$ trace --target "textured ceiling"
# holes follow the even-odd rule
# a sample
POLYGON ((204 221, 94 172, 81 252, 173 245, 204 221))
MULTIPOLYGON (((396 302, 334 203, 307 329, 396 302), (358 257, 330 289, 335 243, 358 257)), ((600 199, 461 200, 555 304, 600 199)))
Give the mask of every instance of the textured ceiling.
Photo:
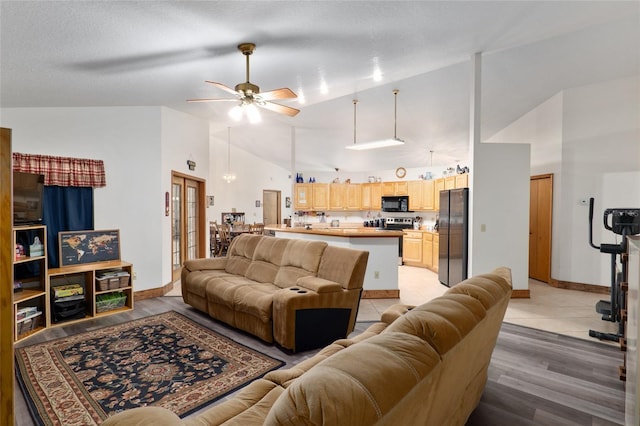
POLYGON ((183 1, 80 2, 4 1, 0 2, 0 106, 9 107, 165 106, 211 120, 213 137, 226 140, 226 126, 232 126, 232 144, 288 168, 291 164, 291 127, 295 127, 297 170, 367 171, 430 165, 449 165, 466 159, 468 142, 470 58, 474 52, 483 52, 483 91, 482 136, 484 140, 562 89, 638 74, 640 45, 640 2, 575 2, 412 1, 305 2, 183 1), (281 102, 303 110, 293 119, 264 111, 262 124, 233 123, 226 117, 230 103, 188 104, 185 99, 203 97, 226 97, 225 93, 203 82, 208 79, 232 86, 245 80, 244 58, 235 47, 242 42, 256 42, 257 48, 251 59, 251 81, 264 91, 287 86, 307 100, 303 106, 292 100, 281 102), (359 143, 394 135, 393 89, 399 89, 397 135, 408 143, 403 147, 364 152, 345 151, 344 146, 353 143, 353 99, 358 98, 356 138, 359 143), (382 82, 371 79, 376 66, 383 74, 382 82), (324 82, 327 94, 319 89, 324 82))

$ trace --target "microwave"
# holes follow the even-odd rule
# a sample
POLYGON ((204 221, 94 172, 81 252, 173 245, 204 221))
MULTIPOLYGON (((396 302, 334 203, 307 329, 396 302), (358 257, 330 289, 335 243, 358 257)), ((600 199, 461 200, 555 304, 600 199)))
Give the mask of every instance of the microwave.
POLYGON ((381 206, 383 212, 409 212, 409 196, 383 196, 381 200, 381 206))

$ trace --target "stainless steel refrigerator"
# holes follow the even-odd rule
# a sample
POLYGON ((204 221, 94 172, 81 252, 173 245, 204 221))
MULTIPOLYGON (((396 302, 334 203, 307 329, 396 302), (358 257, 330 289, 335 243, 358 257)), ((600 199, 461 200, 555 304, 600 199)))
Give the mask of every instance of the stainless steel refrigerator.
POLYGON ((438 227, 439 237, 439 252, 438 275, 441 283, 450 287, 459 283, 467 278, 468 264, 468 210, 469 188, 461 188, 463 189, 444 190, 440 192, 440 207, 438 227))

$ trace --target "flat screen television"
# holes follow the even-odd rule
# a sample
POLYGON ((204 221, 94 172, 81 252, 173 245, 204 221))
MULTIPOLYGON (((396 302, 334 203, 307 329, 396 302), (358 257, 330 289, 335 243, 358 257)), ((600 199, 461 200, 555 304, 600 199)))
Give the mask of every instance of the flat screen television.
POLYGON ((13 221, 15 225, 38 224, 42 222, 43 214, 43 197, 44 175, 18 172, 13 171, 13 221))

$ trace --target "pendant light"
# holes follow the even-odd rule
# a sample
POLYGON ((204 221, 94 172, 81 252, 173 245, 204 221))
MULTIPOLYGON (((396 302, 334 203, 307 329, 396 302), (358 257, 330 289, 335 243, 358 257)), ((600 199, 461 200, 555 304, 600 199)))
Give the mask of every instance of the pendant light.
POLYGON ((355 143, 355 102, 358 102, 354 100, 354 144, 346 146, 347 149, 356 150, 363 150, 374 149, 393 146, 404 145, 405 142, 397 137, 397 95, 399 92, 398 88, 393 90, 394 98, 394 134, 393 138, 370 142, 358 144, 355 143))
POLYGON ((228 158, 227 171, 222 177, 225 182, 230 183, 236 179, 236 174, 231 171, 230 162, 230 127, 228 127, 228 158))

